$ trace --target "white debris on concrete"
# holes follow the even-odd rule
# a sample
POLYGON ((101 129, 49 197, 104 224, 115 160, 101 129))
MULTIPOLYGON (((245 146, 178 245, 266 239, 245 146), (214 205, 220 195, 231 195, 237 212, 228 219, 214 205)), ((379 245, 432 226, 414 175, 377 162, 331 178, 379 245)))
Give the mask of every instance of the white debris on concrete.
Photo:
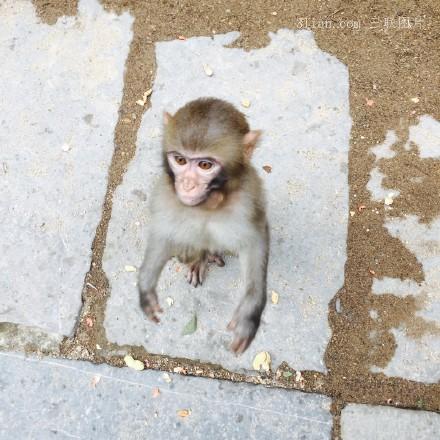
POLYGON ((422 158, 440 158, 440 123, 429 115, 424 115, 419 118, 419 124, 410 127, 409 132, 409 139, 405 146, 409 149, 412 142, 418 146, 421 159, 422 158))
MULTIPOLYGON (((387 215, 385 225, 391 236, 398 238, 415 256, 422 265, 425 279, 420 285, 411 280, 403 280, 391 278, 375 279, 373 285, 373 293, 380 294, 390 293, 402 297, 409 295, 414 296, 420 308, 413 319, 422 319, 434 329, 437 325, 438 331, 428 331, 419 338, 415 338, 403 325, 392 330, 397 346, 394 356, 390 363, 384 368, 373 367, 371 371, 379 371, 391 376, 398 376, 414 380, 436 383, 440 378, 440 262, 440 218, 436 218, 430 224, 422 224, 416 215, 408 215, 402 218, 398 218, 387 215)), ((415 126, 410 127, 408 145, 412 143, 416 144, 422 158, 430 157, 440 158, 440 123, 427 116, 422 116, 419 123, 415 126)), ((381 183, 372 173, 369 188, 378 188, 387 193, 391 190, 381 187, 381 183)), ((377 192, 373 191, 373 197, 377 197, 377 192)))
MULTIPOLYGON (((383 188, 382 184, 383 180, 386 176, 381 172, 377 166, 372 169, 370 175, 370 179, 367 184, 367 188, 371 193, 373 200, 386 202, 385 201, 390 194, 390 189, 383 188)), ((389 130, 386 135, 384 142, 369 150, 375 155, 377 161, 383 158, 390 159, 394 157, 396 153, 391 147, 396 143, 398 139, 394 130, 389 130)), ((391 194, 395 197, 399 195, 400 191, 394 190, 391 194)))

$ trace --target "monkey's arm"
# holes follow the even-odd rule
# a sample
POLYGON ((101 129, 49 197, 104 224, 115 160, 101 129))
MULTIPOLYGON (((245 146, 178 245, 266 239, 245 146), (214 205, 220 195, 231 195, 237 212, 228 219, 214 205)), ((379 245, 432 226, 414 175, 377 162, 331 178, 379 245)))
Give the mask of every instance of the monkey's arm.
POLYGON ((143 310, 152 321, 159 322, 159 319, 156 314, 163 312, 159 304, 156 289, 159 277, 164 266, 171 257, 170 247, 168 243, 162 241, 157 234, 151 232, 149 236, 148 243, 143 262, 140 268, 138 280, 138 285, 140 297, 140 305, 143 310))
POLYGON ((267 225, 264 225, 255 240, 252 244, 241 250, 239 255, 245 286, 245 294, 234 314, 227 328, 234 331, 234 338, 230 349, 237 353, 241 353, 245 351, 254 338, 259 327, 261 316, 265 306, 267 296, 266 287, 269 241, 269 235, 267 225))

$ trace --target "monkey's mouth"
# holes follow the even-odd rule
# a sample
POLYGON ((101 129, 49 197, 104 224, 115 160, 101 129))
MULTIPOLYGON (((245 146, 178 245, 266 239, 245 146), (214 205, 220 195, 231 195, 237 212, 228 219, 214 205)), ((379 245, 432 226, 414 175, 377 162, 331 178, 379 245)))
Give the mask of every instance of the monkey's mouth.
POLYGON ((199 195, 197 196, 189 195, 178 193, 178 197, 181 203, 187 206, 196 206, 202 203, 206 200, 208 195, 206 194, 199 195))

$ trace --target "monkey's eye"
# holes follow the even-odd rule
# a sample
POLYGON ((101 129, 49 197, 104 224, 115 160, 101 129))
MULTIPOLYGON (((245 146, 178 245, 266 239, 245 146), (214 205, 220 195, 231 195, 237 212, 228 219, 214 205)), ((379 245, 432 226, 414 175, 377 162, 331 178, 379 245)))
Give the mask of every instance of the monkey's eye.
POLYGON ((181 156, 174 156, 174 158, 177 163, 177 164, 182 166, 186 164, 187 162, 185 158, 181 156))
POLYGON ((203 170, 209 170, 214 165, 211 162, 207 161, 200 161, 198 164, 199 167, 203 170))

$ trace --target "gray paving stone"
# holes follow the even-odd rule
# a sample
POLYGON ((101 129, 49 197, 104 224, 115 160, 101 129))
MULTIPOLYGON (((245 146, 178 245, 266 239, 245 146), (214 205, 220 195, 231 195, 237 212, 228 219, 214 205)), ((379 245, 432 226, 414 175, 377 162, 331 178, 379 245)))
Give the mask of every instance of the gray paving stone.
POLYGON ((232 369, 249 368, 256 351, 268 350, 276 365, 285 359, 298 369, 324 370, 323 356, 330 334, 327 316, 327 304, 343 284, 348 210, 347 159, 351 122, 348 105, 348 74, 345 66, 318 48, 311 32, 281 30, 270 36, 271 42, 267 47, 249 52, 224 47, 237 37, 237 33, 158 43, 156 47, 157 71, 150 108, 145 114, 139 131, 136 155, 116 193, 103 265, 113 288, 106 312, 105 326, 109 339, 119 343, 143 344, 149 351, 215 362, 232 369), (231 337, 225 328, 241 295, 241 283, 237 258, 228 258, 226 267, 212 269, 203 287, 194 289, 186 284, 182 267, 174 261, 166 266, 159 287, 160 300, 166 310, 158 327, 148 321, 139 309, 135 273, 124 270, 126 265, 139 267, 145 249, 149 218, 148 207, 149 193, 161 166, 160 139, 163 110, 174 111, 188 101, 204 95, 213 95, 230 101, 246 113, 252 127, 264 130, 264 138, 254 157, 254 163, 263 177, 267 191, 272 240, 267 292, 276 291, 279 295, 279 305, 268 304, 259 333, 250 350, 237 359, 227 350, 231 337), (182 337, 180 332, 195 312, 198 317, 198 329, 193 335, 182 337), (204 72, 203 63, 209 64, 214 73, 210 78, 204 72), (263 173, 262 165, 272 165, 272 174, 263 173), (242 99, 250 99, 249 109, 241 106, 242 99), (165 306, 167 296, 175 300, 171 307, 165 306))
POLYGON ((387 407, 364 405, 358 405, 350 404, 342 410, 341 423, 342 440, 433 440, 439 438, 440 428, 440 415, 432 412, 408 410, 387 407))
POLYGON ((26 350, 24 351, 30 350, 34 353, 51 353, 51 355, 57 355, 59 352, 60 345, 64 337, 57 333, 47 333, 36 327, 22 326, 22 325, 4 322, 0 322, 0 350, 5 351, 26 350))
MULTIPOLYGON (((403 280, 392 278, 374 279, 372 291, 378 295, 388 293, 403 297, 407 295, 413 295, 421 306, 414 319, 423 319, 428 323, 434 323, 440 327, 440 218, 436 218, 428 224, 422 224, 416 215, 408 215, 401 218, 391 217, 392 205, 386 208, 388 214, 385 226, 391 235, 401 240, 408 249, 415 255, 418 261, 422 264, 425 280, 419 284, 411 280, 403 280)), ((440 334, 425 333, 418 339, 410 335, 406 327, 402 326, 392 330, 397 346, 394 356, 385 369, 373 367, 372 371, 379 371, 391 376, 398 376, 421 381, 434 383, 440 380, 440 334)), ((440 123, 429 116, 421 116, 419 123, 411 127, 409 131, 409 138, 405 148, 412 142, 417 145, 421 158, 429 158, 440 159, 440 123)), ((398 196, 400 191, 384 189, 382 183, 383 176, 376 168, 373 172, 369 184, 369 188, 375 200, 381 200, 389 194, 393 197, 398 196)), ((397 140, 395 133, 390 131, 384 144, 373 149, 377 159, 384 157, 388 158, 393 156, 392 146, 397 140)))
POLYGON ((46 440, 54 438, 103 439, 160 439, 173 438, 197 440, 202 439, 252 439, 261 440, 286 439, 329 440, 331 428, 330 400, 323 396, 211 380, 171 375, 173 381, 169 384, 164 381, 162 373, 150 371, 138 372, 127 368, 119 369, 103 365, 98 366, 82 362, 26 359, 16 355, 0 353, 0 365, 2 373, 0 379, 0 438, 5 440, 20 439, 46 440), (187 418, 180 418, 176 412, 182 409, 192 410, 187 418), (153 399, 152 392, 158 386, 161 395, 153 399), (95 377, 101 377, 94 389, 91 384, 95 377))
POLYGON ((30 1, 1 1, 0 12, 0 57, 1 61, 0 84, 0 256, 0 320, 40 327, 46 331, 67 334, 72 331, 81 303, 81 293, 84 276, 90 265, 91 246, 105 193, 107 172, 113 150, 113 137, 123 85, 123 71, 130 41, 132 19, 127 13, 119 17, 105 12, 96 0, 80 0, 78 17, 61 17, 53 27, 40 22, 30 1))

